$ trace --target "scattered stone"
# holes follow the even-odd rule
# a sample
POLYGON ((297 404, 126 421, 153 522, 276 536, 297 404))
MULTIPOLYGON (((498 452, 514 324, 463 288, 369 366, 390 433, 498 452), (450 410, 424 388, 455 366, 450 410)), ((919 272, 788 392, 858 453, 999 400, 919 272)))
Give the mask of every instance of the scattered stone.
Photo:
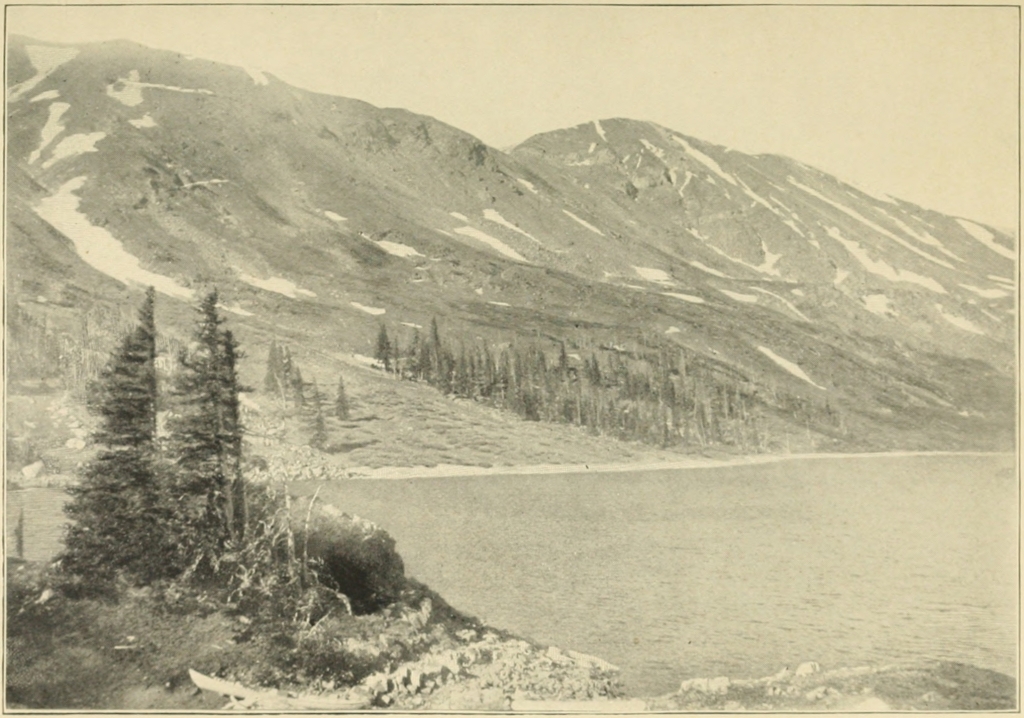
POLYGON ((30 481, 36 479, 40 474, 44 472, 45 466, 42 460, 39 460, 22 468, 21 473, 24 479, 30 481))
POLYGON ((82 438, 76 437, 68 439, 65 443, 65 447, 69 449, 79 451, 84 449, 86 444, 85 440, 82 438))
POLYGON ((794 673, 794 676, 798 677, 810 675, 820 672, 821 668, 818 662, 806 662, 799 664, 794 673))

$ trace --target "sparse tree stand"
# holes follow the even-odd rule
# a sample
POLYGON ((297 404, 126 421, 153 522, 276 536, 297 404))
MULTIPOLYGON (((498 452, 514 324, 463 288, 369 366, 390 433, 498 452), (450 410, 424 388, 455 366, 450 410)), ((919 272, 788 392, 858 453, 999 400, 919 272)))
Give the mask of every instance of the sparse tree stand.
POLYGON ((215 290, 203 299, 199 308, 200 315, 191 346, 180 354, 181 371, 177 374, 172 391, 176 413, 169 423, 170 435, 169 446, 177 468, 178 520, 182 522, 184 549, 193 563, 217 556, 228 540, 234 543, 244 536, 248 508, 241 468, 242 430, 239 413, 239 384, 236 371, 237 345, 230 331, 223 330, 217 310, 218 297, 215 290))
POLYGON ((125 336, 90 392, 89 409, 100 417, 100 425, 92 439, 104 448, 83 470, 80 485, 68 489, 73 499, 64 508, 72 522, 65 534, 65 550, 60 559, 61 570, 70 577, 97 584, 123 573, 140 584, 175 572, 175 551, 166 496, 159 481, 156 446, 157 382, 155 366, 156 340, 154 317, 154 292, 150 287, 139 314, 139 324, 125 336))

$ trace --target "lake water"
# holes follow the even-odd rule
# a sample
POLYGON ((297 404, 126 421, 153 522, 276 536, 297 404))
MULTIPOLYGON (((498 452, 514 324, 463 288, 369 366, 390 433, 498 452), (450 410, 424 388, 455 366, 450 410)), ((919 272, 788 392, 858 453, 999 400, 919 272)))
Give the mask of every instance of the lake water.
POLYGON ((796 460, 759 465, 631 473, 363 481, 324 484, 320 498, 382 524, 395 536, 409 574, 425 582, 459 609, 520 635, 600 656, 621 667, 628 692, 637 696, 673 691, 682 678, 701 676, 758 677, 810 659, 830 668, 931 658, 961 661, 1017 675, 1018 495, 1013 456, 919 456, 796 460))
MULTIPOLYGON (((635 696, 674 691, 681 679, 698 676, 757 677, 811 659, 829 668, 933 658, 962 661, 1016 675, 1018 596, 1018 487, 1012 456, 919 456, 795 460, 748 466, 624 473, 331 482, 323 485, 320 498, 383 525, 396 538, 409 575, 424 581, 458 608, 491 624, 539 641, 594 654, 619 665, 628 691, 635 696)), ((26 506, 26 556, 40 559, 55 550, 61 492, 45 489, 8 492, 8 548, 19 505, 26 506)), ((296 493, 312 493, 317 484, 293 485, 296 493)))

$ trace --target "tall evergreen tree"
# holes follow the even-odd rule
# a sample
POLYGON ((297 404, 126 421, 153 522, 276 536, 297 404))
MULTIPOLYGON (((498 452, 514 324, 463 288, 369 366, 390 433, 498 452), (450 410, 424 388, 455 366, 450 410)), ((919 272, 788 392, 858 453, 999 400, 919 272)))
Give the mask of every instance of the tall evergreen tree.
POLYGON ((343 377, 339 376, 335 406, 335 415, 338 419, 347 420, 350 418, 350 408, 348 399, 345 388, 343 377))
POLYGON ((158 474, 156 445, 157 415, 156 336, 154 317, 154 290, 150 288, 139 313, 139 324, 126 335, 101 374, 89 398, 89 409, 100 417, 100 425, 93 435, 93 440, 104 447, 83 470, 80 485, 68 489, 73 499, 64 508, 72 522, 65 534, 65 549, 61 558, 61 567, 68 575, 95 580, 112 579, 118 572, 126 572, 134 581, 142 583, 173 572, 173 545, 167 539, 168 511, 158 474))
POLYGON ((202 300, 199 310, 200 317, 191 344, 180 356, 181 369, 176 376, 172 391, 176 413, 169 422, 171 451, 178 469, 176 484, 180 498, 178 519, 182 522, 184 547, 191 559, 214 558, 228 540, 236 540, 244 533, 245 505, 244 481, 241 472, 242 429, 240 420, 238 395, 240 388, 236 371, 237 348, 231 333, 221 329, 222 320, 217 313, 218 294, 214 290, 202 300))
POLYGON ((267 369, 264 381, 264 389, 267 393, 274 394, 279 392, 284 372, 284 361, 283 354, 280 348, 276 343, 272 341, 268 352, 267 369))
POLYGON ((308 399, 304 409, 304 418, 309 434, 308 445, 314 448, 323 449, 327 442, 327 435, 326 424, 323 409, 323 397, 314 378, 309 387, 308 399))
POLYGON ((386 372, 390 371, 392 354, 391 343, 387 333, 385 325, 381 323, 377 338, 376 345, 375 359, 381 362, 386 372))

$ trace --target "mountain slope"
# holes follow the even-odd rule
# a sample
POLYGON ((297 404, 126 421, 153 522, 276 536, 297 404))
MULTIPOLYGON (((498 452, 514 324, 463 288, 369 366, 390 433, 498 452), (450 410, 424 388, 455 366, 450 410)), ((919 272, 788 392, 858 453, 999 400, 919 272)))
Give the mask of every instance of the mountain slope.
POLYGON ((1013 445, 1016 242, 991 228, 866 193, 792 160, 729 151, 654 125, 630 120, 606 120, 533 137, 506 155, 433 118, 293 88, 271 76, 121 42, 63 48, 14 37, 9 44, 7 225, 8 297, 29 313, 58 325, 77 313, 124 305, 143 283, 167 296, 165 313, 180 332, 196 291, 216 285, 251 356, 262 357, 271 339, 290 342, 305 367, 325 376, 369 349, 381 321, 407 345, 413 329, 439 316, 447 335, 473 342, 537 341, 551 352, 561 339, 580 351, 631 352, 662 345, 681 347, 717 375, 757 387, 777 421, 807 435, 812 447, 900 448, 1003 447, 1013 445), (798 405, 843 413, 846 432, 841 439, 810 423, 798 405))

